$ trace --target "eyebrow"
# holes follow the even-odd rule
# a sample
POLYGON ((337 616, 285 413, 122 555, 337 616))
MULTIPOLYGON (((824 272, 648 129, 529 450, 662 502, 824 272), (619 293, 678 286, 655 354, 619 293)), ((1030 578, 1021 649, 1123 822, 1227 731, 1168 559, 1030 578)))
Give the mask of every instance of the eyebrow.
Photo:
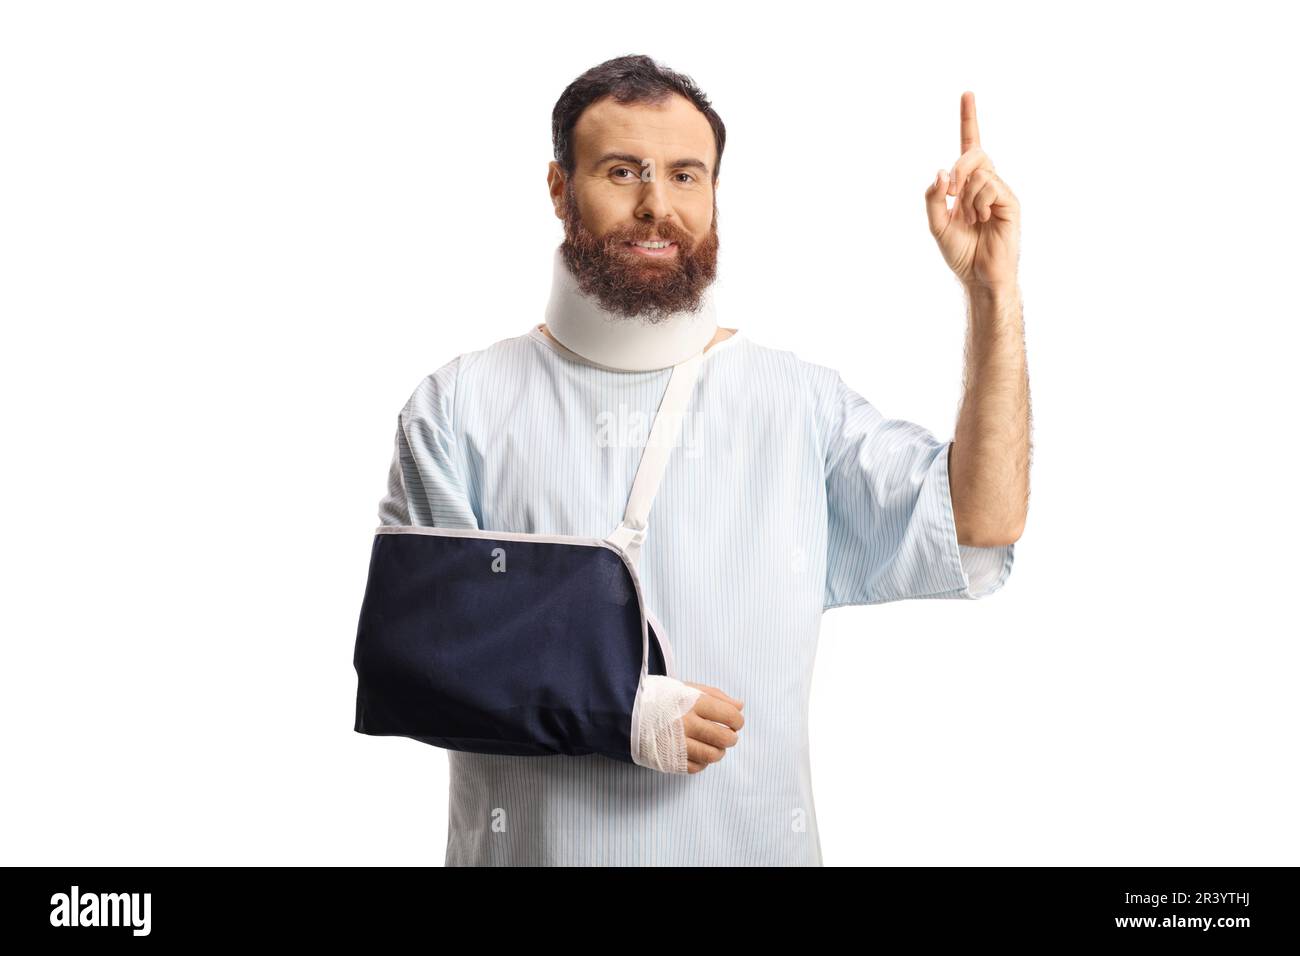
MULTIPOLYGON (((596 169, 610 161, 619 161, 631 163, 640 167, 643 158, 629 153, 615 152, 608 152, 602 156, 594 163, 592 168, 596 169)), ((701 169, 706 176, 709 172, 709 168, 703 161, 693 158, 682 158, 669 163, 669 169, 694 168, 701 169)))

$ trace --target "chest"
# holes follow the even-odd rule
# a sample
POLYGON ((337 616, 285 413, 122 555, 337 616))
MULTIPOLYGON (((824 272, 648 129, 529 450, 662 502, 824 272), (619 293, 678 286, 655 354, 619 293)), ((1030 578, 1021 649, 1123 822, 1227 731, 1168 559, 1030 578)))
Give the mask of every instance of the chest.
MULTIPOLYGON (((663 391, 664 381, 649 376, 644 381, 584 388, 548 389, 528 399, 480 403, 474 414, 465 417, 461 436, 465 472, 484 527, 535 533, 605 535, 620 521, 663 391)), ((684 414, 651 515, 657 530, 690 527, 743 541, 775 536, 783 540, 801 537, 790 525, 806 527, 808 540, 794 542, 789 549, 807 557, 815 542, 818 509, 824 514, 824 472, 814 424, 803 401, 770 388, 726 388, 702 379, 684 414)))

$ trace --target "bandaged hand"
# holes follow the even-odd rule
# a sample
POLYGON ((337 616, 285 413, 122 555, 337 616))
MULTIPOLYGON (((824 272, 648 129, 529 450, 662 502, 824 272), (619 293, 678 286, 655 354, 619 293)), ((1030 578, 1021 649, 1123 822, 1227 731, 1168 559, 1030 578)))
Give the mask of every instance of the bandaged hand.
POLYGON ((667 773, 695 773, 722 759, 726 750, 738 741, 737 731, 743 726, 743 703, 708 685, 686 682, 660 675, 647 675, 643 680, 638 748, 635 758, 638 764, 667 773))

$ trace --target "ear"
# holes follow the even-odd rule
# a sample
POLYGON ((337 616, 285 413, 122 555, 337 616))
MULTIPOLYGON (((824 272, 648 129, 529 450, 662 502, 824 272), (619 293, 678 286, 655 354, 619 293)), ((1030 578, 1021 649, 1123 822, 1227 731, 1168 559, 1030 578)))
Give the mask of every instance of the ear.
POLYGON ((547 177, 548 189, 553 205, 553 210, 557 218, 564 219, 563 199, 565 187, 565 179, 563 171, 559 163, 553 160, 548 163, 548 172, 547 177))

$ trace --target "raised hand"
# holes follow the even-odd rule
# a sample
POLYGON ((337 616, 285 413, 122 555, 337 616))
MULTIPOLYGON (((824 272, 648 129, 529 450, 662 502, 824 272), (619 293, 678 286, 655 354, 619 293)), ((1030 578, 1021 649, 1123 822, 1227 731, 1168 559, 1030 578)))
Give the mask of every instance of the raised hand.
POLYGON ((960 103, 960 154, 951 171, 940 170, 925 194, 930 229, 948 265, 968 289, 1004 290, 1014 288, 1017 282, 1020 224, 1020 203, 1007 184, 997 175, 991 160, 981 147, 973 92, 963 92, 960 103), (950 194, 957 198, 949 210, 946 200, 950 194))

